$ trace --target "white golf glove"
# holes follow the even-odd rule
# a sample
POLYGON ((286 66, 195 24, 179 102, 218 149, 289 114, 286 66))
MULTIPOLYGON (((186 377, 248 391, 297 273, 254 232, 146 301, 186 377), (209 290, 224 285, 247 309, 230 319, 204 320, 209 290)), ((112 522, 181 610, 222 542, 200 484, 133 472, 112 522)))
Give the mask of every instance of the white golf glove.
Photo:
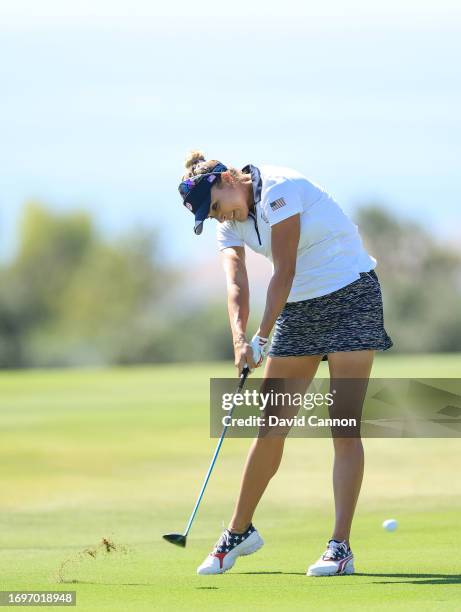
POLYGON ((261 365, 268 351, 269 347, 269 339, 256 335, 254 335, 250 343, 252 348, 253 354, 253 359, 257 368, 261 365))

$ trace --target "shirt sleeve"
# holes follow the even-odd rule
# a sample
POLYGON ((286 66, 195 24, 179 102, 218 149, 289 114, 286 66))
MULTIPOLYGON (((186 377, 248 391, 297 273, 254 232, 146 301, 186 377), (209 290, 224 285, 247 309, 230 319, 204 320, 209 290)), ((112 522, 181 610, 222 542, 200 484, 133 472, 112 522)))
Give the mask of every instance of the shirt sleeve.
POLYGON ((239 246, 244 246, 244 242, 237 232, 232 222, 226 221, 222 223, 217 223, 217 235, 218 247, 220 251, 228 247, 239 246))
POLYGON ((269 222, 270 227, 290 217, 303 212, 303 206, 299 195, 295 186, 289 180, 285 180, 270 188, 265 195, 262 204, 263 210, 269 222))

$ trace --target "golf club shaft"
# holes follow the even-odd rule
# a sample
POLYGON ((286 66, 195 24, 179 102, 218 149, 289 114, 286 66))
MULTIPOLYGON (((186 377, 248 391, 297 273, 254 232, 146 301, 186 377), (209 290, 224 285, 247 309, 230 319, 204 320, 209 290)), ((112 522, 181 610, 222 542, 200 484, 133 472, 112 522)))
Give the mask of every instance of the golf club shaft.
MULTIPOLYGON (((194 508, 188 522, 187 526, 183 535, 187 536, 192 524, 199 506, 205 490, 218 455, 224 439, 227 429, 227 424, 223 429, 222 433, 217 445, 212 459, 194 508)), ((246 365, 241 372, 237 393, 241 392, 250 370, 246 365)), ((229 414, 232 414, 234 407, 233 407, 229 414)))

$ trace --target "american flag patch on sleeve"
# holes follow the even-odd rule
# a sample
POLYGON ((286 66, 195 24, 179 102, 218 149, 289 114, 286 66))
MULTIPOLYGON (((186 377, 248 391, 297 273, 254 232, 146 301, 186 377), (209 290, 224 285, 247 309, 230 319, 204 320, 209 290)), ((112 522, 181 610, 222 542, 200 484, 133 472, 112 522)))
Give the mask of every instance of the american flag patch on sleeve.
POLYGON ((285 202, 284 198, 279 198, 269 204, 270 208, 274 211, 286 205, 286 200, 285 202))

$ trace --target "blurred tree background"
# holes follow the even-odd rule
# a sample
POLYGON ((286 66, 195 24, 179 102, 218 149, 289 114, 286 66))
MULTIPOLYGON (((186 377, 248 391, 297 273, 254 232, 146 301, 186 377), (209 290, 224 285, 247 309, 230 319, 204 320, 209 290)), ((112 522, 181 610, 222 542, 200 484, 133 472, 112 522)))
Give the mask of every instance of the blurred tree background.
MULTIPOLYGON (((143 229, 132 230, 119 239, 109 241, 101 237, 89 215, 82 212, 57 214, 39 203, 30 203, 25 208, 20 228, 19 247, 13 261, 0 267, 0 368, 10 368, 146 363, 153 362, 232 359, 232 349, 224 294, 216 301, 190 303, 181 291, 184 281, 181 272, 168 266, 163 259, 156 232, 143 229)), ((448 352, 461 350, 461 253, 454 248, 437 242, 423 226, 393 216, 384 206, 368 205, 357 210, 356 220, 369 250, 378 260, 378 272, 383 288, 386 328, 393 339, 395 352, 448 352)))
POLYGON ((385 325, 394 342, 393 350, 400 352, 455 352, 461 350, 461 252, 453 247, 435 240, 427 230, 417 223, 392 216, 384 206, 369 205, 358 210, 356 220, 368 249, 378 260, 377 272, 381 282, 384 303, 385 325))

